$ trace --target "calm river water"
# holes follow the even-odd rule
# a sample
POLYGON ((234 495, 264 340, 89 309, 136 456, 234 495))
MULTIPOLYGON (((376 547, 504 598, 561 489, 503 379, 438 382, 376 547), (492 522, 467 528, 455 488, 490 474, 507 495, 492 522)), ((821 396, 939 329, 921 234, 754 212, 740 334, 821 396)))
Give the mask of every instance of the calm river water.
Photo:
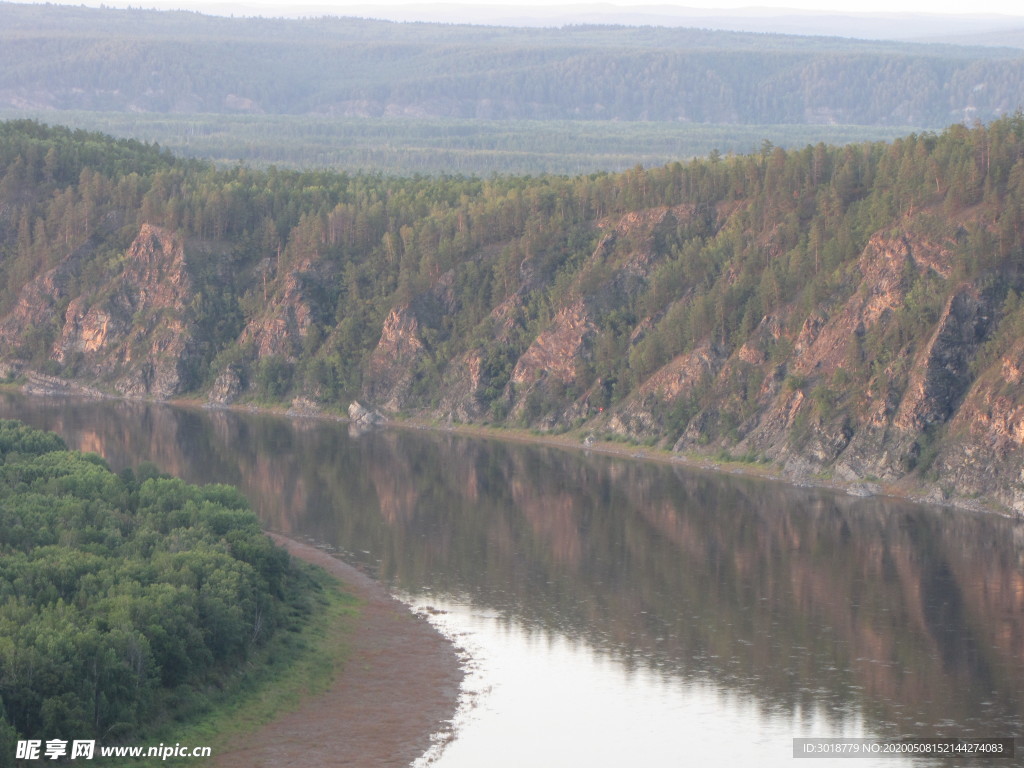
MULTIPOLYGON (((101 453, 115 469, 145 461, 191 481, 235 483, 248 496, 267 528, 333 548, 424 610, 470 654, 469 705, 460 716, 458 735, 433 764, 442 768, 489 766, 573 767, 793 765, 793 737, 1021 737, 1024 712, 1024 524, 1001 518, 805 489, 666 465, 416 430, 388 429, 357 435, 344 424, 121 402, 30 398, 9 393, 0 396, 0 414, 59 432, 75 448, 101 453)), ((835 762, 813 758, 795 764, 813 768, 835 762)), ((935 765, 977 764, 942 759, 935 765)))

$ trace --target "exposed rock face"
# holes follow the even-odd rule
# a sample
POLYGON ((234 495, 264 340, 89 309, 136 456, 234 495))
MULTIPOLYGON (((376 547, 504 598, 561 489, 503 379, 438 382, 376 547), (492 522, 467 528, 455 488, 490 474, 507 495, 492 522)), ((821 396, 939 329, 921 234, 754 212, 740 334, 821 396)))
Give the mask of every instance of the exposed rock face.
POLYGON ((179 236, 154 226, 145 224, 127 252, 123 271, 92 297, 78 296, 67 307, 60 336, 53 346, 52 358, 63 365, 74 364, 79 373, 112 384, 117 391, 127 396, 165 398, 180 394, 195 384, 194 374, 189 370, 190 358, 195 350, 194 329, 189 309, 193 288, 186 263, 184 245, 179 236))
POLYGON ((971 364, 981 344, 987 338, 994 308, 971 286, 963 286, 948 299, 935 331, 913 366, 907 391, 894 420, 895 426, 907 432, 916 432, 947 421, 955 412, 973 379, 971 364))
MULTIPOLYGON (((727 359, 721 361, 713 368, 708 365, 705 377, 700 381, 705 391, 698 402, 705 406, 690 423, 673 447, 678 451, 694 449, 711 443, 748 437, 758 426, 763 416, 771 416, 767 412, 779 398, 782 368, 778 365, 770 365, 770 349, 781 340, 783 332, 779 319, 773 316, 765 316, 748 340, 727 359)), ((793 403, 785 395, 779 404, 781 410, 773 419, 793 423, 793 403)))
MULTIPOLYGON (((510 419, 538 424, 546 428, 564 427, 603 413, 601 408, 592 406, 591 397, 605 385, 598 381, 586 387, 581 371, 593 359, 593 343, 599 331, 598 322, 602 316, 618 311, 645 288, 653 271, 666 255, 656 244, 659 231, 673 228, 694 215, 695 209, 691 204, 642 210, 598 222, 596 227, 603 233, 573 284, 567 303, 558 310, 548 327, 536 336, 516 361, 503 395, 510 419)), ((506 301, 504 331, 508 333, 514 308, 506 301)), ((642 334, 635 334, 631 342, 636 342, 642 334)))
POLYGON ((413 372, 425 353, 425 346, 419 334, 420 323, 412 308, 407 305, 393 309, 385 321, 379 342, 370 359, 364 382, 364 391, 369 401, 389 411, 397 411, 403 408, 413 383, 413 372))
POLYGON ((506 390, 506 398, 512 402, 511 418, 522 418, 529 407, 531 395, 551 400, 565 400, 566 391, 575 381, 577 364, 587 356, 586 343, 596 330, 582 302, 578 302, 561 310, 554 319, 549 329, 539 335, 517 362, 506 390))
MULTIPOLYGON (((386 412, 398 412, 414 401, 418 389, 419 403, 423 401, 426 392, 436 397, 441 386, 440 379, 423 381, 435 372, 428 370, 435 358, 437 340, 445 335, 446 320, 459 311, 453 289, 454 272, 450 270, 438 276, 430 288, 411 302, 403 302, 394 307, 385 319, 378 342, 369 359, 363 378, 363 395, 366 401, 386 412)), ((471 400, 473 394, 467 391, 467 395, 471 400)))
POLYGON ((208 394, 208 401, 211 406, 226 406, 236 401, 245 388, 245 384, 241 367, 235 363, 227 366, 216 378, 208 394))
MULTIPOLYGON (((709 341, 671 361, 646 379, 604 419, 604 428, 638 440, 676 438, 675 451, 700 451, 723 447, 738 455, 760 455, 777 461, 794 479, 828 471, 860 488, 876 488, 875 479, 897 481, 923 461, 931 461, 929 436, 948 425, 949 434, 972 433, 971 437, 940 450, 934 466, 957 485, 983 492, 978 459, 1001 467, 997 473, 1017 475, 1007 464, 1024 441, 1024 407, 1004 393, 1024 377, 1024 362, 1002 361, 1002 375, 976 378, 975 362, 995 323, 996 310, 991 299, 974 285, 964 284, 951 291, 928 336, 917 346, 888 350, 890 360, 863 393, 842 390, 850 366, 865 365, 863 340, 872 335, 886 339, 904 310, 911 287, 924 279, 941 288, 952 274, 950 253, 922 239, 877 235, 870 240, 859 260, 859 285, 845 301, 811 312, 795 332, 787 317, 767 315, 742 344, 727 355, 709 341), (685 424, 682 435, 671 434, 685 424)), ((1024 508, 1024 474, 1020 475, 1020 491, 1006 496, 1005 502, 1024 508)))
POLYGON ((282 284, 265 303, 265 311, 248 322, 239 339, 240 345, 253 348, 257 357, 279 356, 292 361, 301 353, 304 341, 311 328, 321 319, 325 309, 319 295, 318 287, 333 278, 332 271, 325 265, 306 256, 283 276, 282 284))
MULTIPOLYGON (((667 425, 662 415, 676 404, 683 403, 696 395, 698 388, 707 382, 714 380, 726 359, 724 355, 711 344, 706 343, 691 352, 677 357, 657 371, 640 386, 635 394, 613 413, 608 423, 608 428, 617 434, 623 435, 639 440, 663 436, 667 425)), ((666 435, 671 439, 678 436, 666 435)))
MULTIPOLYGON (((921 448, 919 437, 921 432, 945 424, 956 411, 974 377, 971 364, 988 335, 994 310, 989 301, 971 286, 962 286, 954 292, 946 304, 931 336, 913 358, 906 387, 900 387, 897 377, 888 375, 879 378, 875 387, 866 392, 867 416, 856 429, 848 447, 836 463, 838 474, 845 479, 873 476, 888 480, 896 480, 917 465, 921 448)), ((926 251, 932 262, 915 261, 915 267, 935 270, 934 251, 926 251)), ((900 291, 896 290, 892 299, 894 308, 900 291)), ((887 371, 895 368, 892 362, 887 371)))
POLYGON ((909 269, 926 270, 931 266, 914 261, 909 242, 903 238, 894 238, 876 235, 872 237, 860 258, 858 266, 862 278, 858 291, 829 317, 813 316, 806 321, 795 343, 791 369, 795 374, 831 373, 847 363, 856 340, 877 324, 887 322, 895 311, 903 305, 907 292, 906 276, 909 269))
POLYGON ((578 302, 559 311, 548 330, 541 333, 520 358, 512 374, 512 384, 517 387, 531 387, 542 379, 552 379, 564 385, 570 384, 575 377, 575 362, 581 353, 584 341, 595 329, 582 303, 578 302))
MULTIPOLYGON (((625 306, 644 289, 665 256, 656 246, 657 230, 687 221, 694 211, 684 207, 637 212, 597 224, 604 233, 549 323, 511 358, 498 417, 548 430, 583 423, 591 437, 604 431, 689 452, 721 451, 773 460, 793 479, 824 473, 854 485, 861 492, 876 492, 880 481, 898 482, 922 463, 936 466, 962 486, 983 489, 975 457, 982 456, 1002 474, 1018 474, 1008 464, 1022 446, 1024 407, 1004 394, 1013 382, 1024 381, 1024 352, 1002 363, 1003 376, 978 377, 976 359, 997 324, 997 310, 988 294, 973 284, 950 286, 953 257, 947 248, 913 235, 878 234, 870 239, 857 261, 856 280, 845 295, 813 309, 797 324, 792 319, 793 306, 768 315, 732 350, 709 338, 641 380, 626 398, 606 409, 593 406, 594 397, 607 403, 605 383, 585 377, 601 335, 602 317, 625 306), (899 330, 907 320, 907 306, 923 288, 948 297, 935 317, 928 319, 928 334, 905 338, 899 330), (929 442, 938 430, 973 433, 961 448, 936 449, 929 442), (853 370, 870 370, 870 385, 861 391, 843 389, 853 370), (885 353, 880 363, 865 346, 869 339, 885 353)), ((366 401, 391 412, 423 401, 417 372, 434 358, 428 339, 438 326, 422 306, 403 303, 389 313, 363 382, 366 401)), ((495 417, 479 403, 494 364, 477 348, 450 363, 438 389, 435 415, 464 422, 495 417)), ((516 291, 495 306, 488 320, 498 350, 521 336, 525 292, 516 291)), ((641 343, 658 319, 636 318, 625 355, 641 343)), ((433 305, 445 307, 446 288, 444 278, 431 290, 433 305)), ((1019 494, 1004 494, 1007 503, 1024 507, 1024 478, 1021 474, 1019 494)), ((526 258, 519 269, 524 280, 535 280, 531 261, 526 258)), ((775 248, 769 237, 763 247, 775 248)))
MULTIPOLYGON (((831 416, 833 401, 844 396, 839 383, 843 370, 862 361, 861 340, 868 332, 885 330, 903 305, 912 276, 935 272, 942 259, 934 248, 923 248, 926 256, 920 259, 908 239, 876 236, 870 240, 859 261, 860 285, 850 298, 827 313, 817 309, 806 318, 795 335, 787 332, 785 318, 766 316, 749 338, 720 366, 700 403, 702 407, 675 446, 676 450, 694 450, 706 445, 724 445, 739 453, 765 455, 781 462, 792 476, 821 472, 835 465, 851 479, 867 475, 888 476, 907 446, 895 447, 894 438, 900 430, 892 424, 904 394, 885 373, 876 380, 876 387, 863 394, 855 411, 861 418, 855 422, 847 413, 831 416), (788 347, 788 353, 780 357, 776 351, 788 347)), ((936 331, 928 352, 922 352, 923 359, 957 355, 945 341, 955 336, 956 319, 968 313, 966 304, 956 301, 945 331, 936 331)), ((907 404, 907 413, 932 407, 934 384, 927 397, 922 394, 915 406, 907 404)), ((930 381, 939 382, 942 364, 936 361, 930 381)), ((981 330, 970 336, 978 343, 985 333, 981 330)))
POLYGON ((22 290, 16 308, 0 321, 0 343, 15 348, 31 329, 52 329, 51 359, 66 370, 72 370, 76 377, 103 383, 128 396, 168 398, 195 386, 195 377, 190 368, 195 345, 189 307, 194 289, 188 273, 182 239, 158 227, 144 225, 125 255, 122 271, 91 294, 72 295, 72 286, 84 251, 73 253, 55 267, 27 284, 22 290))
POLYGON ((21 289, 17 302, 13 310, 0 320, 0 349, 5 356, 17 351, 22 344, 27 330, 52 327, 55 335, 59 327, 59 317, 71 296, 72 286, 82 260, 89 250, 84 248, 71 254, 59 264, 31 281, 21 289))
MULTIPOLYGON (((451 421, 466 422, 486 418, 490 415, 481 403, 488 388, 506 390, 508 384, 504 381, 494 382, 488 374, 484 355, 479 348, 467 351, 448 369, 439 404, 435 416, 451 421)), ((505 357, 518 359, 514 351, 517 345, 515 340, 522 329, 526 312, 525 303, 528 293, 538 285, 531 261, 529 257, 519 264, 520 282, 515 291, 505 298, 490 312, 487 322, 493 334, 495 348, 504 351, 505 357)))
POLYGON ((964 495, 993 497, 1019 513, 1024 513, 1024 467, 1021 460, 1021 452, 1024 447, 1024 393, 1020 386, 1024 360, 1024 339, 1019 339, 1006 354, 978 378, 949 422, 945 441, 940 445, 933 472, 941 481, 945 492, 955 491, 964 495))
POLYGON ((438 409, 439 415, 451 421, 468 422, 483 418, 485 414, 479 398, 485 383, 482 374, 483 358, 477 351, 466 353, 457 364, 445 388, 445 392, 438 409))
MULTIPOLYGON (((163 399, 202 388, 212 406, 236 403, 277 365, 285 383, 273 397, 288 398, 296 415, 317 414, 332 404, 322 392, 360 400, 349 409, 355 431, 399 411, 467 422, 489 420, 554 431, 578 426, 591 442, 609 433, 679 451, 730 454, 769 460, 794 480, 823 473, 871 493, 882 483, 920 484, 938 497, 979 494, 1024 512, 1024 342, 1003 343, 997 358, 987 345, 1007 320, 991 284, 955 283, 952 250, 912 234, 871 236, 838 294, 813 306, 774 305, 757 321, 745 317, 742 332, 708 334, 655 370, 631 364, 674 316, 668 306, 685 305, 696 292, 680 272, 664 306, 650 299, 652 283, 674 266, 660 239, 686 229, 696 219, 691 206, 636 211, 590 224, 591 245, 549 304, 539 309, 535 298, 558 278, 541 254, 517 255, 502 268, 504 296, 487 297, 472 322, 459 325, 467 298, 455 267, 434 277, 430 287, 389 307, 370 355, 334 363, 347 374, 361 364, 361 391, 332 389, 329 367, 312 376, 307 371, 337 355, 333 325, 345 309, 337 287, 342 269, 310 252, 276 275, 269 259, 246 266, 231 284, 221 273, 196 269, 203 248, 159 227, 144 225, 111 274, 82 287, 87 247, 28 283, 0 324, 0 375, 25 374, 26 361, 43 359, 48 369, 104 392, 163 399), (210 284, 223 294, 245 296, 247 312, 216 339, 199 313, 210 284), (636 378, 624 384, 601 371, 626 371, 636 378), (33 338, 32 356, 19 352, 33 338), (612 346, 608 327, 618 323, 612 346)), ((695 226, 708 238, 741 204, 708 212, 695 226)), ((502 249, 490 246, 473 256, 478 275, 502 249)), ((60 378, 33 377, 39 391, 67 391, 60 378)), ((772 232, 757 240, 767 259, 779 257, 772 232)), ((741 271, 726 269, 713 278, 738 286, 741 271)))
POLYGON ((58 377, 48 376, 34 372, 29 372, 26 376, 27 380, 22 390, 30 394, 43 396, 62 395, 74 395, 74 397, 99 399, 105 397, 103 393, 89 387, 58 377))

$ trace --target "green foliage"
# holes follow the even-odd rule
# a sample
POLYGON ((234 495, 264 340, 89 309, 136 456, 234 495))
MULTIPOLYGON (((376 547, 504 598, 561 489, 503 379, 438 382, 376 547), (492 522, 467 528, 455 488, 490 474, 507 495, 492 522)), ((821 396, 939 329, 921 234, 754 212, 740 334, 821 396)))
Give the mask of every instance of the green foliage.
POLYGON ((286 554, 267 539, 238 491, 224 486, 195 487, 170 478, 154 476, 151 467, 114 475, 99 457, 68 452, 58 437, 6 421, 0 423, 0 655, 0 738, 95 738, 105 743, 134 739, 171 719, 196 713, 214 687, 287 623, 292 604, 302 600, 298 576, 292 571, 286 554))
POLYGON ((276 355, 271 355, 260 360, 256 375, 256 382, 259 392, 266 397, 273 400, 281 400, 291 388, 294 371, 294 366, 283 357, 276 355))
POLYGON ((17 421, 7 420, 0 420, 0 453, 5 459, 10 455, 25 454, 40 455, 54 451, 66 450, 66 443, 56 434, 33 429, 17 421))

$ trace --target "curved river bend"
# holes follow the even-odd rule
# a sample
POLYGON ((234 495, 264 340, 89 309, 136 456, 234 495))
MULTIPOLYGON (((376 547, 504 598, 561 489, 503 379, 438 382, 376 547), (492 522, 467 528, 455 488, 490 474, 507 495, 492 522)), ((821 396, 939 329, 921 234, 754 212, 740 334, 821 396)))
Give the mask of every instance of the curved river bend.
MULTIPOLYGON (((116 469, 146 460, 192 482, 227 482, 241 487, 269 529, 322 544, 390 586, 466 647, 472 657, 468 707, 460 717, 457 737, 433 763, 441 768, 488 766, 675 766, 700 764, 793 766, 793 737, 1021 737, 1024 713, 1024 524, 1002 518, 806 489, 673 466, 423 431, 388 429, 359 435, 343 424, 125 402, 30 398, 6 392, 0 398, 0 414, 59 432, 73 448, 98 452, 116 469)), ((834 762, 815 758, 807 768, 834 762)))

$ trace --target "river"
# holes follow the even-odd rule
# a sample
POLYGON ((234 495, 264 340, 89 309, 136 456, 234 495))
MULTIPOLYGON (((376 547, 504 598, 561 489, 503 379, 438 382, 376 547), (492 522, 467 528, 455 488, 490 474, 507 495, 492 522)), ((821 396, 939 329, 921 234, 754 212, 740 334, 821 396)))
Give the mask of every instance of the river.
MULTIPOLYGON (((423 430, 385 428, 361 434, 342 423, 117 401, 87 401, 0 394, 0 415, 59 432, 73 448, 100 453, 115 470, 145 461, 192 482, 224 482, 240 486, 269 530, 316 542, 388 585, 468 651, 470 673, 455 740, 434 757, 437 768, 537 766, 791 765, 795 737, 1020 737, 1024 711, 1024 524, 1006 518, 811 489, 672 465, 423 430)), ((898 759, 857 762, 896 767, 898 759)), ((834 762, 812 758, 807 768, 834 762)))

